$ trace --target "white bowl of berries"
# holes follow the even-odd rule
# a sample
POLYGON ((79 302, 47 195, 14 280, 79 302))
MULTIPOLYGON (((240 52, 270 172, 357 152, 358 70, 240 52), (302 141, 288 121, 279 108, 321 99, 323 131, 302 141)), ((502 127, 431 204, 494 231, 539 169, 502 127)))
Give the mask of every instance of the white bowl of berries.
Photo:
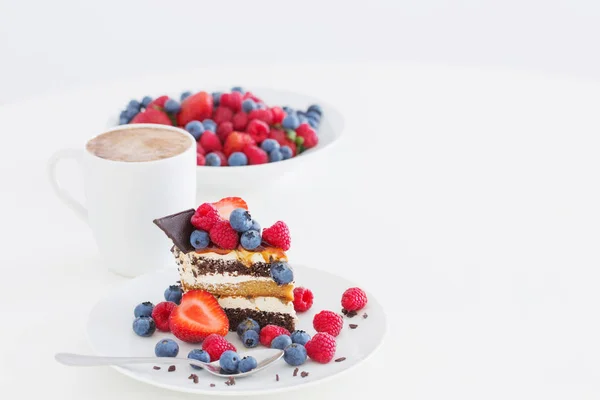
MULTIPOLYGON (((199 190, 218 189, 236 193, 257 188, 264 188, 267 182, 273 183, 297 168, 302 163, 310 162, 314 156, 330 148, 341 136, 344 126, 344 118, 335 108, 320 100, 303 94, 287 91, 263 88, 246 91, 238 86, 228 90, 202 91, 158 96, 154 98, 147 96, 139 100, 130 100, 118 117, 111 120, 110 125, 137 123, 149 123, 175 125, 185 129, 197 139, 197 186, 199 190)), ((300 169, 305 173, 312 169, 304 167, 300 169)))

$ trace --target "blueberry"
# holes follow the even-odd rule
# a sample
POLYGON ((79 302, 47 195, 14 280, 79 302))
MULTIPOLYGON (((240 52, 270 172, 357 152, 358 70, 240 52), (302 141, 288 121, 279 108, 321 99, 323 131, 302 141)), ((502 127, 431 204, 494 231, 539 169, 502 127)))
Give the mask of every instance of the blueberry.
POLYGON ((181 93, 180 97, 180 101, 182 102, 188 97, 192 95, 191 91, 186 91, 182 93, 181 93))
POLYGON ((145 109, 153 99, 149 96, 144 96, 141 102, 141 104, 145 109))
POLYGON ((164 108, 165 112, 170 113, 176 113, 180 111, 181 107, 180 103, 173 99, 169 98, 165 103, 164 108))
POLYGON ((229 218, 231 226, 233 229, 239 232, 244 232, 251 228, 252 223, 252 219, 250 213, 245 209, 241 208, 237 208, 232 211, 229 218))
POLYGON ((227 351, 223 352, 219 360, 220 367, 228 373, 234 373, 238 372, 239 361, 240 359, 238 354, 234 351, 230 350, 225 350, 227 351))
POLYGON ((309 119, 314 119, 318 122, 320 122, 321 118, 321 115, 315 111, 313 110, 311 110, 306 112, 306 117, 309 119))
POLYGON ((203 122, 202 120, 205 130, 208 130, 214 133, 216 133, 217 125, 213 120, 209 119, 205 119, 203 122))
POLYGON ((162 339, 156 344, 155 349, 155 355, 158 357, 176 357, 179 351, 179 346, 174 340, 170 339, 162 339))
POLYGON ((123 116, 119 118, 119 125, 121 125, 128 124, 129 120, 128 118, 123 116))
POLYGON ((322 110, 320 106, 315 104, 308 106, 307 112, 313 111, 321 116, 322 114, 322 110))
POLYGON ((281 150, 279 149, 275 149, 270 152, 269 153, 269 162, 277 162, 283 160, 283 156, 281 150))
MULTIPOLYGON (((203 350, 199 349, 193 349, 188 353, 187 358, 189 359, 193 359, 201 362, 210 363, 210 357, 209 353, 203 350)), ((201 367, 194 365, 189 364, 191 367, 195 369, 202 369, 201 367)))
POLYGON ((234 86, 236 87, 232 87, 231 90, 233 92, 238 92, 242 94, 246 93, 245 92, 243 88, 239 86, 234 86))
POLYGON ((308 118, 303 114, 298 114, 298 118, 299 124, 308 123, 308 118))
POLYGON ((136 334, 140 336, 147 337, 151 336, 155 332, 156 328, 155 321, 151 317, 147 316, 141 316, 135 318, 133 322, 133 329, 136 334))
POLYGON ((248 160, 246 155, 244 153, 240 152, 234 152, 232 153, 231 153, 228 159, 228 162, 229 166, 243 166, 248 164, 248 160))
POLYGON ((181 299, 183 294, 183 292, 182 288, 178 285, 171 285, 165 290, 164 295, 164 297, 166 301, 170 301, 175 303, 179 305, 181 303, 181 299))
POLYGON ((219 156, 216 153, 212 152, 205 156, 205 162, 207 166, 215 166, 217 167, 221 165, 221 160, 219 156))
POLYGON ((194 120, 189 122, 185 125, 185 130, 187 131, 198 141, 205 129, 204 125, 199 121, 194 120))
POLYGON ((129 121, 135 117, 138 113, 139 111, 135 109, 131 108, 127 108, 125 111, 125 116, 129 121))
POLYGON ((243 248, 247 250, 253 250, 257 248, 261 244, 262 238, 260 233, 256 230, 249 230, 244 232, 241 236, 240 242, 243 248))
POLYGON ((288 146, 282 146, 280 149, 280 151, 282 155, 284 160, 291 158, 292 158, 293 154, 293 153, 290 147, 288 146))
POLYGON ((135 317, 139 317, 143 316, 147 317, 151 316, 154 307, 153 303, 147 301, 137 305, 134 310, 134 315, 135 317))
POLYGON ((256 368, 257 368, 257 361, 254 357, 250 356, 248 356, 243 358, 239 361, 238 368, 240 373, 248 372, 256 368))
POLYGON ((209 235, 206 231, 200 230, 194 230, 191 235, 190 238, 190 242, 192 246, 196 249, 202 249, 207 248, 210 242, 209 235))
POLYGON ((271 344, 271 348, 274 348, 278 349, 283 350, 288 346, 292 344, 292 340, 291 340, 290 336, 284 334, 276 337, 272 340, 271 344))
POLYGON ((294 113, 294 109, 293 109, 288 106, 284 106, 283 108, 282 106, 283 111, 285 111, 287 115, 288 114, 294 113))
POLYGON ((242 110, 247 113, 258 108, 257 104, 251 99, 245 99, 242 103, 242 110))
POLYGON ((243 337, 242 336, 246 331, 251 330, 257 332, 255 333, 260 333, 260 327, 258 323, 254 320, 250 318, 246 318, 241 322, 237 325, 236 331, 239 337, 243 337))
POLYGON ((279 143, 274 139, 265 139, 261 144, 261 148, 268 153, 274 149, 279 149, 280 147, 279 143))
POLYGON ((292 343, 300 344, 304 346, 311 338, 309 334, 302 330, 295 330, 291 335, 292 343))
POLYGON ((255 230, 259 232, 260 234, 261 230, 261 227, 259 223, 255 220, 252 220, 252 224, 250 230, 255 230))
POLYGON ((132 100, 128 103, 127 108, 129 109, 133 109, 139 112, 141 107, 141 103, 136 100, 132 100))
POLYGON ((260 109, 267 109, 267 108, 266 104, 265 104, 261 102, 260 102, 258 103, 257 104, 257 108, 260 109))
POLYGON ((295 343, 288 346, 284 349, 284 359, 286 363, 293 366, 297 366, 301 365, 305 363, 307 359, 307 352, 305 347, 300 344, 295 343))
POLYGON ((222 93, 220 92, 214 92, 212 93, 213 103, 214 107, 217 107, 220 103, 220 98, 222 93))
POLYGON ((319 122, 311 118, 308 118, 308 123, 312 128, 316 130, 319 126, 319 122))
POLYGON ((279 285, 288 284, 294 280, 293 271, 286 262, 278 261, 271 264, 271 268, 270 272, 271 276, 275 282, 279 285))
POLYGON ((258 346, 259 342, 259 335, 256 331, 252 330, 248 330, 243 333, 241 338, 243 345, 247 348, 253 348, 258 346))
POLYGON ((297 115, 292 113, 288 115, 283 119, 282 124, 283 128, 295 130, 300 124, 299 120, 297 115))

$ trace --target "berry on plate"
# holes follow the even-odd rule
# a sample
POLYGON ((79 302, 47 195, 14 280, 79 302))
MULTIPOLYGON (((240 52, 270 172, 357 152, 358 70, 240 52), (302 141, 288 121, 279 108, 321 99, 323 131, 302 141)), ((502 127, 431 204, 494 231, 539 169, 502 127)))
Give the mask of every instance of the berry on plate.
POLYGON ((255 109, 257 109, 257 105, 255 101, 250 98, 246 98, 246 99, 242 101, 242 108, 243 112, 248 113, 255 109))
POLYGON ((320 332, 315 334, 312 339, 307 342, 305 346, 307 353, 308 357, 315 361, 319 363, 326 363, 330 362, 333 358, 335 354, 336 348, 336 342, 335 337, 325 332, 320 332))
POLYGON ((178 285, 171 285, 165 290, 164 295, 164 297, 166 301, 174 302, 175 304, 179 304, 181 301, 181 297, 182 299, 183 292, 182 288, 178 285))
MULTIPOLYGON (((256 143, 260 143, 268 137, 269 131, 269 125, 265 122, 261 120, 257 119, 253 119, 247 124, 246 131, 252 138, 256 143)), ((235 123, 234 126, 235 129, 235 123)))
POLYGON ((282 153, 283 160, 285 160, 293 157, 294 154, 290 146, 286 145, 285 145, 280 148, 281 155, 282 153))
POLYGON ((291 335, 292 343, 294 343, 304 345, 312 338, 309 334, 302 330, 295 330, 291 335))
POLYGON ((271 125, 273 122, 273 114, 271 110, 269 109, 263 109, 259 108, 250 112, 248 115, 249 120, 251 120, 256 119, 264 122, 268 125, 271 125))
POLYGON ((213 204, 209 203, 204 203, 200 205, 191 218, 191 222, 193 226, 200 230, 209 231, 221 218, 217 209, 213 204))
POLYGON ((238 232, 234 230, 228 220, 221 220, 214 225, 209 232, 210 240, 216 245, 224 249, 235 249, 238 245, 238 232))
POLYGON ((243 97, 241 93, 234 91, 230 93, 223 93, 220 99, 221 106, 227 107, 233 111, 233 112, 237 112, 241 110, 242 106, 242 99, 243 97))
POLYGON ((287 346, 284 350, 284 354, 283 358, 286 363, 293 366, 297 366, 301 365, 305 363, 307 359, 307 350, 302 344, 294 343, 287 346))
POLYGON ((288 346, 292 344, 292 340, 291 337, 285 334, 283 334, 274 338, 271 342, 271 348, 275 348, 278 349, 283 350, 288 346))
POLYGON ((294 296, 293 302, 295 311, 299 312, 303 312, 309 310, 313 304, 314 296, 310 289, 302 287, 296 287, 293 292, 294 296))
POLYGON ((200 121, 194 120, 195 121, 191 121, 185 125, 185 130, 189 132, 197 141, 201 138, 200 137, 205 130, 204 126, 203 125, 200 121))
POLYGON ((266 139, 262 142, 260 147, 268 153, 269 153, 273 150, 281 148, 280 147, 280 145, 275 139, 269 138, 267 139, 266 139))
POLYGON ((165 103, 164 110, 165 112, 170 113, 177 113, 181 110, 181 106, 179 102, 173 99, 169 98, 165 103))
POLYGON ((249 165, 253 165, 264 164, 268 162, 268 154, 263 150, 259 147, 255 145, 247 145, 242 149, 243 153, 247 156, 249 165))
POLYGON ((189 122, 195 120, 201 121, 212 116, 213 108, 213 102, 212 95, 202 91, 192 95, 183 100, 181 104, 181 109, 177 115, 177 124, 180 126, 184 126, 189 122))
POLYGON ((217 123, 211 119, 204 119, 202 122, 205 128, 205 130, 212 131, 210 132, 216 133, 217 125, 217 123))
POLYGON ((248 164, 248 159, 246 155, 244 153, 240 152, 234 152, 229 156, 228 161, 229 166, 243 166, 248 164))
MULTIPOLYGON (((189 359, 193 359, 201 362, 208 363, 210 362, 210 355, 205 351, 201 349, 193 349, 188 353, 187 358, 189 359)), ((190 365, 192 368, 197 369, 201 369, 203 368, 194 365, 190 365)))
POLYGON ((233 127, 233 123, 228 121, 226 121, 219 124, 216 133, 218 137, 221 141, 223 143, 225 143, 230 133, 234 131, 233 127))
POLYGON ((233 116, 234 114, 232 110, 226 107, 221 105, 215 110, 213 117, 214 122, 218 125, 224 122, 232 122, 233 116))
POLYGON ((231 350, 227 350, 222 353, 219 359, 219 363, 221 368, 227 373, 233 374, 238 372, 240 357, 235 351, 231 350))
POLYGON ((343 294, 341 300, 341 304, 343 308, 348 311, 356 311, 360 310, 366 306, 367 302, 367 296, 365 292, 361 289, 357 287, 353 287, 346 290, 343 294))
POLYGON ((203 230, 194 230, 191 235, 190 238, 190 242, 194 249, 202 249, 207 248, 210 243, 209 233, 203 230))
POLYGON ((318 138, 315 130, 307 123, 303 123, 296 129, 296 133, 298 137, 303 139, 302 143, 305 149, 309 149, 315 147, 318 143, 318 138))
POLYGON ((318 332, 325 332, 333 336, 338 336, 341 331, 343 327, 343 320, 342 316, 332 311, 327 310, 323 310, 316 314, 313 319, 313 325, 314 329, 318 332))
POLYGON ((241 208, 248 210, 248 206, 246 202, 242 198, 238 197, 227 197, 211 204, 217 209, 217 211, 221 218, 225 220, 229 220, 231 213, 234 209, 241 208))
POLYGON ((238 367, 239 372, 242 373, 248 372, 258 367, 257 361, 254 357, 250 356, 247 356, 242 358, 239 362, 238 367))
POLYGON ((281 149, 275 149, 270 152, 269 153, 269 162, 276 162, 281 161, 283 160, 283 156, 280 150, 281 149))
POLYGON ((247 209, 242 208, 238 208, 231 211, 229 219, 230 223, 233 229, 234 229, 238 232, 244 232, 250 229, 252 223, 252 219, 250 214, 247 209))
POLYGON ((170 339, 161 339, 155 346, 155 355, 158 357, 176 357, 179 351, 179 345, 174 340, 170 339))
POLYGON ((247 114, 242 111, 239 111, 233 116, 231 121, 233 125, 234 130, 241 131, 245 130, 247 125, 248 125, 248 118, 247 114))
POLYGON ((261 329, 259 337, 260 339, 260 343, 266 347, 270 347, 272 342, 275 337, 282 335, 290 335, 290 332, 285 328, 275 325, 267 325, 261 329))
POLYGON ((208 153, 205 157, 205 161, 207 166, 211 166, 216 167, 221 166, 221 158, 214 152, 210 152, 212 153, 208 153))
POLYGON ((233 131, 228 135, 224 144, 223 150, 226 156, 230 155, 234 152, 241 152, 248 145, 252 145, 256 143, 249 134, 238 132, 233 131))
POLYGON ((259 232, 260 234, 261 230, 261 227, 259 223, 255 220, 253 220, 251 228, 251 230, 255 230, 259 232))
POLYGON ((254 330, 257 334, 260 333, 260 327, 258 323, 254 320, 250 318, 247 318, 240 322, 236 328, 236 331, 239 337, 241 338, 244 333, 249 330, 254 330))
POLYGON ((227 350, 237 351, 234 345, 227 341, 223 336, 216 334, 210 334, 202 343, 202 349, 209 353, 211 362, 219 360, 223 352, 227 350))
POLYGON ((253 348, 258 346, 259 342, 259 335, 256 331, 252 330, 247 330, 242 334, 241 338, 243 345, 247 348, 253 348))
POLYGON ((213 152, 215 154, 219 157, 221 162, 221 166, 226 166, 228 165, 228 161, 227 158, 223 152, 218 150, 213 152))
POLYGON ((271 113, 272 117, 272 124, 280 124, 283 120, 285 118, 286 114, 281 107, 276 106, 270 108, 271 113))
POLYGON ((132 119, 130 123, 134 124, 135 123, 147 123, 169 125, 173 125, 167 114, 159 110, 153 108, 149 108, 144 111, 139 113, 132 119))
POLYGON ((292 269, 286 262, 278 261, 271 264, 270 274, 272 278, 278 285, 282 285, 291 283, 294 279, 294 275, 292 269))
POLYGON ((286 224, 282 221, 278 221, 270 227, 263 230, 263 241, 275 247, 281 248, 285 251, 289 250, 291 243, 291 239, 289 229, 286 224))
POLYGON ((222 151, 222 145, 217 135, 210 131, 205 131, 200 137, 199 141, 204 150, 208 152, 222 151))
POLYGON ((243 233, 240 238, 240 242, 243 248, 250 251, 255 249, 260 246, 262 240, 260 232, 257 230, 250 229, 243 233))
POLYGON ((178 306, 173 302, 165 301, 157 304, 154 308, 152 312, 152 317, 155 322, 157 329, 161 331, 167 332, 170 330, 169 325, 169 319, 171 312, 178 306))
POLYGON ((135 333, 140 336, 145 337, 149 337, 154 333, 156 329, 156 325, 154 321, 151 317, 147 316, 139 316, 134 319, 132 327, 135 333))
POLYGON ((293 114, 289 114, 283 119, 282 123, 282 127, 286 129, 288 129, 295 130, 300 124, 299 118, 298 118, 297 114, 291 113, 293 114))
POLYGON ((174 309, 169 318, 169 325, 172 333, 179 339, 185 342, 192 343, 199 343, 212 333, 223 336, 228 333, 229 323, 225 313, 218 303, 216 299, 211 293, 201 290, 192 290, 185 293, 182 298, 181 304, 174 309))
POLYGON ((152 315, 152 311, 154 307, 153 303, 147 301, 137 305, 134 310, 134 316, 137 317, 149 317, 152 315))

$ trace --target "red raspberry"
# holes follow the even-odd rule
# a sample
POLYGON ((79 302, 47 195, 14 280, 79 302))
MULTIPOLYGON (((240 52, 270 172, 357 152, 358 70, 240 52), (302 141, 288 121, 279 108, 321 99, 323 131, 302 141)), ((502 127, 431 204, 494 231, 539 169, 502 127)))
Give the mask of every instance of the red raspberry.
POLYGON ((242 94, 235 91, 230 93, 223 93, 220 98, 220 105, 228 108, 234 112, 237 112, 241 110, 242 102, 242 94))
POLYGON ((196 146, 197 148, 197 154, 206 155, 206 151, 202 146, 200 142, 197 142, 196 146))
POLYGON ((263 121, 256 119, 251 119, 247 126, 246 131, 254 140, 258 144, 259 144, 268 137, 269 131, 269 126, 263 121))
POLYGON ((225 142, 224 147, 224 152, 226 156, 230 156, 232 152, 242 151, 246 145, 254 145, 255 143, 251 136, 245 133, 238 132, 234 131, 229 134, 225 142))
POLYGON ((203 154, 197 153, 197 166, 204 166, 206 162, 205 163, 205 158, 203 154))
POLYGON ((207 152, 222 151, 222 146, 221 142, 215 133, 209 131, 205 131, 200 138, 200 143, 203 149, 207 152))
POLYGON ((217 135, 223 144, 224 143, 225 143, 230 133, 233 132, 233 123, 228 121, 225 121, 218 125, 217 131, 217 135))
POLYGON ((304 138, 303 145, 305 149, 309 149, 316 146, 318 143, 318 137, 315 130, 306 123, 302 123, 296 130, 296 136, 304 138))
POLYGON ((272 116, 272 124, 279 124, 282 122, 286 115, 286 114, 281 107, 275 106, 276 107, 271 107, 270 109, 272 116))
POLYGON ((273 115, 271 110, 267 109, 255 109, 257 110, 252 110, 248 115, 249 119, 252 120, 252 119, 256 119, 260 120, 264 122, 268 125, 271 125, 273 121, 273 115))
POLYGON ((215 224, 221 220, 217 209, 210 203, 204 203, 198 207, 194 214, 191 218, 191 222, 194 227, 209 232, 215 224))
POLYGON ((214 224, 214 225, 209 232, 209 236, 212 242, 218 246, 224 249, 235 249, 238 244, 238 234, 231 226, 229 221, 225 220, 221 220, 214 224))
POLYGON ((318 332, 325 332, 333 336, 338 336, 341 331, 343 327, 343 320, 342 316, 331 311, 323 310, 314 316, 313 321, 313 325, 314 329, 318 332))
POLYGON ((327 333, 323 332, 319 332, 312 337, 305 345, 308 357, 317 362, 324 364, 330 362, 333 358, 335 354, 336 348, 336 341, 334 337, 327 333))
POLYGON ((277 221, 275 224, 268 228, 263 229, 262 238, 264 242, 271 245, 282 249, 285 251, 289 250, 291 243, 291 239, 289 229, 286 224, 282 221, 277 221))
POLYGON ((367 302, 367 297, 365 292, 361 289, 357 287, 353 287, 346 290, 342 295, 341 304, 344 309, 348 311, 356 311, 360 310, 366 306, 367 302))
POLYGON ((249 165, 254 165, 268 163, 268 154, 264 150, 259 147, 255 145, 247 145, 242 149, 243 153, 247 156, 249 165))
POLYGON ((224 337, 217 334, 212 334, 207 336, 202 343, 202 349, 207 352, 210 356, 210 361, 212 362, 218 360, 224 351, 228 350, 237 351, 234 345, 227 341, 224 337))
POLYGON ((250 98, 251 99, 256 103, 262 103, 262 100, 259 98, 255 96, 255 95, 248 91, 243 96, 243 100, 250 98))
POLYGON ((221 161, 221 166, 228 166, 228 160, 222 151, 214 151, 215 154, 218 155, 221 161))
POLYGON ((214 110, 213 118, 214 122, 218 125, 223 122, 231 121, 231 120, 233 116, 233 111, 225 106, 221 105, 221 106, 217 107, 215 111, 214 110))
POLYGON ((242 111, 238 111, 233 117, 232 121, 233 125, 233 129, 237 131, 244 131, 248 123, 248 117, 246 113, 242 111))
POLYGON ((169 317, 171 313, 177 306, 174 302, 165 301, 157 304, 154 308, 151 315, 155 323, 158 330, 166 332, 170 332, 169 323, 169 317))
POLYGON ((266 325, 260 330, 259 339, 261 344, 269 348, 272 340, 276 337, 280 335, 286 335, 291 336, 289 331, 285 328, 275 325, 266 325))
POLYGON ((314 296, 310 289, 302 287, 296 287, 293 292, 294 296, 293 302, 295 311, 299 312, 303 312, 309 310, 313 304, 314 296))

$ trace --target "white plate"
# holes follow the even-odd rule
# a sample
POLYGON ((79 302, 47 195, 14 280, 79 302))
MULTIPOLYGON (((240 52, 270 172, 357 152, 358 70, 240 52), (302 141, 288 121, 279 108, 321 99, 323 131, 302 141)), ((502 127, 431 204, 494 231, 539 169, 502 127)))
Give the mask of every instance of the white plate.
MULTIPOLYGON (((227 386, 224 379, 216 378, 187 366, 178 366, 175 372, 167 372, 167 365, 163 364, 161 370, 154 370, 152 365, 136 365, 113 368, 132 378, 160 387, 177 391, 218 395, 251 395, 287 391, 313 385, 338 375, 358 365, 368 357, 382 344, 387 328, 386 318, 383 309, 372 294, 368 293, 368 305, 354 318, 344 318, 344 327, 337 339, 337 348, 335 358, 346 357, 346 361, 321 364, 308 360, 299 370, 309 372, 308 377, 292 376, 294 367, 287 365, 283 359, 269 368, 254 375, 236 380, 236 385, 227 386), (194 384, 187 376, 195 372, 200 378, 198 384, 194 384), (359 328, 351 329, 347 326, 351 323, 357 324, 359 328), (364 312, 368 313, 368 319, 361 318, 364 312), (280 380, 276 381, 275 374, 279 374, 280 380), (214 383, 216 387, 210 387, 210 383, 214 383)), ((158 332, 148 338, 138 337, 132 330, 133 312, 134 306, 143 301, 151 301, 155 304, 162 301, 165 288, 179 279, 177 269, 166 269, 135 278, 119 286, 96 304, 90 314, 87 326, 87 335, 93 349, 98 355, 113 356, 154 356, 154 344, 164 337, 171 337, 180 344, 179 357, 186 357, 189 351, 200 346, 181 342, 169 333, 158 332)), ((340 298, 344 290, 357 285, 341 277, 319 270, 294 265, 297 285, 309 287, 315 295, 313 307, 308 312, 300 314, 297 329, 304 329, 311 335, 315 333, 312 324, 314 314, 324 309, 341 312, 340 298)), ((230 332, 227 337, 237 348, 239 353, 251 353, 253 349, 245 349, 235 333, 230 332)))

